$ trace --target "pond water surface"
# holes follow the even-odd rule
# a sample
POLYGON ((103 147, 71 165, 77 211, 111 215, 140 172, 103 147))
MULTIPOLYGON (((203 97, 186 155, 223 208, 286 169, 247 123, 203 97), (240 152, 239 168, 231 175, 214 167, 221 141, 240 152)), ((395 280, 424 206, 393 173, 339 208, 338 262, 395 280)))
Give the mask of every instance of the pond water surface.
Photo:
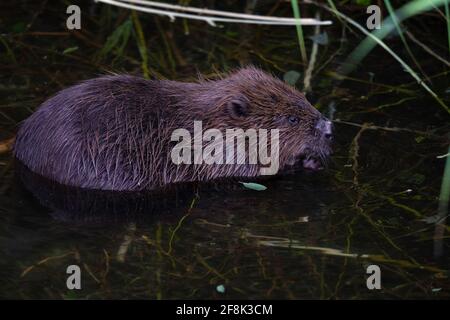
MULTIPOLYGON (((110 194, 63 188, 31 178, 20 181, 11 152, 0 154, 0 298, 69 299, 73 298, 212 299, 351 299, 450 298, 448 225, 443 236, 436 237, 433 217, 437 215, 438 200, 445 160, 436 156, 448 153, 449 115, 384 51, 376 49, 347 81, 337 81, 332 73, 363 37, 348 30, 342 42, 342 26, 337 21, 327 29, 329 44, 320 47, 310 100, 326 115, 332 115, 336 128, 335 152, 328 170, 315 174, 299 172, 265 181, 266 191, 250 190, 233 181, 230 188, 205 187, 199 191, 190 188, 150 199, 147 194, 110 194), (73 264, 80 266, 82 273, 82 290, 68 290, 66 268, 73 264), (369 290, 366 284, 369 265, 378 265, 381 271, 381 290, 369 290)), ((22 4, 8 9, 13 15, 2 20, 6 22, 5 36, 10 52, 1 53, 0 76, 0 142, 13 137, 20 122, 51 94, 78 81, 110 71, 140 73, 141 61, 135 38, 128 39, 123 53, 100 53, 108 36, 129 19, 129 11, 88 5, 91 18, 87 19, 85 30, 74 36, 63 29, 64 6, 44 7, 22 4), (20 25, 31 21, 34 12, 39 12, 30 28, 20 25), (72 53, 63 53, 66 48, 76 48, 72 53)), ((150 72, 155 76, 181 80, 193 80, 197 70, 208 75, 243 64, 256 64, 280 77, 292 69, 303 74, 294 28, 226 25, 222 30, 189 21, 189 35, 185 34, 186 23, 140 15, 148 43, 150 72)), ((431 78, 434 90, 449 104, 447 70, 425 53, 415 48, 422 67, 431 78)), ((401 54, 405 54, 401 42, 395 37, 387 42, 401 54)), ((420 34, 427 41, 427 33, 443 26, 436 23, 420 34)), ((433 32, 429 46, 439 42, 439 32, 433 32)), ((275 9, 275 14, 289 14, 289 6, 275 9)), ((316 9, 311 7, 306 13, 312 17, 316 9)), ((313 29, 305 28, 306 35, 312 35, 313 29)), ((308 40, 308 53, 313 42, 308 40)))

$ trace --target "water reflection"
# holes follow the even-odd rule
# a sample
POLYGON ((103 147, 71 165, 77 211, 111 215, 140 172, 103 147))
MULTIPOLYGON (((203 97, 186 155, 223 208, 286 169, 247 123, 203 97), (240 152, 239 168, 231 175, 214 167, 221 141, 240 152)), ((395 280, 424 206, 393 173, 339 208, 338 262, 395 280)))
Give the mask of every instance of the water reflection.
POLYGON ((84 189, 60 184, 33 172, 16 159, 15 166, 17 176, 24 187, 31 192, 43 207, 50 209, 50 213, 56 220, 68 222, 91 224, 105 224, 135 222, 150 222, 156 219, 173 217, 188 205, 198 195, 199 185, 194 183, 171 186, 157 191, 139 192, 124 192, 84 189))
MULTIPOLYGON (((50 209, 50 213, 53 218, 60 221, 90 224, 105 224, 135 222, 140 222, 144 223, 165 220, 175 219, 185 212, 196 198, 202 198, 202 203, 208 203, 209 210, 215 206, 208 198, 222 198, 232 197, 236 200, 244 190, 241 206, 246 204, 249 193, 256 195, 257 191, 247 190, 235 179, 219 180, 207 183, 199 183, 195 182, 170 185, 154 191, 131 192, 84 189, 60 184, 33 172, 16 159, 15 164, 15 171, 21 185, 33 195, 43 207, 50 209)), ((323 204, 318 200, 327 190, 320 190, 320 185, 314 188, 302 193, 301 207, 311 209, 312 216, 319 217, 323 212, 323 204)), ((267 183, 278 183, 276 189, 270 191, 272 198, 289 198, 290 191, 293 188, 289 180, 284 181, 278 177, 267 177, 261 181, 267 183)), ((261 193, 261 206, 265 203, 270 206, 270 200, 261 193)), ((314 179, 315 175, 305 174, 304 179, 310 178, 314 179)), ((198 210, 206 215, 208 210, 198 210)), ((226 214, 227 209, 222 207, 226 214)))

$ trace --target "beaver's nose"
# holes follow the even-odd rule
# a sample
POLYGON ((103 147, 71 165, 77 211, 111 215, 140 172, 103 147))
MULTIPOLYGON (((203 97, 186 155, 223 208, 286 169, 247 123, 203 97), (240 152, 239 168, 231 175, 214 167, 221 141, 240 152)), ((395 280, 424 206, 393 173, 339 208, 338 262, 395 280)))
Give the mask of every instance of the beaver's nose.
POLYGON ((322 134, 324 138, 331 141, 333 138, 333 125, 331 121, 326 118, 320 118, 316 125, 316 129, 322 134))

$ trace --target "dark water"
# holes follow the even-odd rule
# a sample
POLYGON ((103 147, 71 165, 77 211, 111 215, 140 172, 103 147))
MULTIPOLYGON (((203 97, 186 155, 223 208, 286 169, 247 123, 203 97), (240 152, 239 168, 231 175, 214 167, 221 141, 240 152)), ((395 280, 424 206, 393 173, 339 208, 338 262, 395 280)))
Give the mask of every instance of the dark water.
MULTIPOLYGON (((414 298, 441 299, 450 297, 448 225, 443 237, 437 237, 432 217, 437 214, 438 200, 445 159, 436 158, 448 152, 449 115, 390 57, 377 48, 347 81, 337 82, 331 74, 362 38, 350 32, 342 43, 342 25, 336 23, 327 30, 331 43, 319 48, 317 73, 313 78, 310 100, 325 114, 333 113, 337 131, 334 157, 328 171, 311 175, 300 172, 263 182, 268 189, 260 192, 245 189, 237 183, 222 189, 210 186, 169 191, 163 195, 133 194, 114 194, 64 188, 29 176, 20 183, 10 151, 0 155, 0 298, 133 298, 156 299, 194 298, 382 299, 414 298), (66 268, 74 263, 82 269, 82 290, 68 290, 66 268), (369 290, 366 285, 368 265, 378 265, 381 271, 381 290, 369 290)), ((64 87, 108 70, 140 72, 140 58, 135 39, 131 38, 122 55, 111 53, 99 58, 98 53, 109 35, 128 17, 129 12, 89 5, 85 32, 77 35, 36 35, 31 32, 63 32, 64 6, 42 7, 38 4, 21 4, 13 8, 1 8, 15 14, 1 19, 6 23, 4 39, 13 53, 1 52, 0 77, 0 142, 13 137, 20 122, 48 96, 64 87), (80 47, 71 54, 61 54, 66 48, 80 47), (29 29, 19 23, 34 22, 29 29), (101 19, 100 27, 93 18, 101 19)), ((251 62, 280 76, 290 69, 302 72, 294 28, 248 27, 227 26, 223 29, 210 28, 201 23, 189 23, 189 35, 185 35, 183 23, 141 15, 149 48, 149 67, 154 74, 175 79, 192 79, 197 69, 206 74, 251 62)), ((448 105, 448 69, 415 47, 421 66, 432 80, 432 87, 448 105)), ((445 43, 445 35, 439 36, 442 24, 431 22, 428 29, 417 32, 428 44, 445 43)), ((399 54, 406 55, 401 43, 395 37, 388 42, 399 54)), ((289 14, 289 6, 281 6, 274 14, 289 14)), ((315 9, 309 8, 305 15, 313 16, 315 9)))

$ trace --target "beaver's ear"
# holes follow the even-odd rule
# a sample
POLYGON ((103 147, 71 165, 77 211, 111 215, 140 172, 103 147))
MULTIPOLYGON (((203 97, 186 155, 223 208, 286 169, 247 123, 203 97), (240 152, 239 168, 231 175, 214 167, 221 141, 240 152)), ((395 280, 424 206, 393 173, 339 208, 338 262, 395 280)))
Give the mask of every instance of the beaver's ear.
POLYGON ((239 98, 234 98, 227 102, 226 107, 229 114, 232 118, 236 119, 246 117, 248 114, 248 104, 247 100, 243 97, 237 97, 239 98))

